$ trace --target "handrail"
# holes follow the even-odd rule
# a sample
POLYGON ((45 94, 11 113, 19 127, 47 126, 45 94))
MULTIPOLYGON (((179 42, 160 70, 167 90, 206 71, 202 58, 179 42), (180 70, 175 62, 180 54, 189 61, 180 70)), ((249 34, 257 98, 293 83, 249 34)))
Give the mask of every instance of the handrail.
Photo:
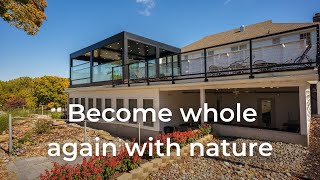
MULTIPOLYGON (((227 43, 211 46, 206 47, 193 50, 177 53, 173 53, 172 55, 164 56, 165 57, 175 56, 189 53, 193 52, 202 51, 209 49, 215 48, 223 46, 232 45, 230 44, 235 44, 243 42, 248 42, 254 40, 262 39, 268 37, 276 36, 282 34, 284 34, 297 31, 314 28, 316 28, 320 25, 313 25, 305 27, 301 28, 298 28, 290 30, 277 33, 260 36, 253 38, 243 39, 245 40, 234 41, 227 43)), ((114 66, 116 67, 125 66, 128 64, 135 64, 140 62, 135 62, 133 63, 129 63, 122 65, 114 66)), ((151 59, 144 60, 147 61, 152 61, 150 60, 161 59, 159 58, 155 58, 151 59)), ((250 47, 249 49, 246 50, 250 50, 250 47)), ((254 49, 256 48, 251 48, 254 49)), ((205 55, 206 57, 206 54, 205 55)))
POLYGON ((82 63, 71 67, 76 67, 86 64, 90 64, 90 62, 84 62, 86 63, 82 63))
MULTIPOLYGON (((255 66, 253 50, 258 48, 253 48, 253 41, 263 39, 269 37, 273 37, 278 35, 285 34, 297 31, 301 31, 307 29, 315 28, 319 29, 319 24, 314 24, 309 26, 276 33, 263 35, 257 37, 240 40, 206 47, 183 52, 175 53, 161 58, 171 57, 171 61, 167 67, 169 68, 171 63, 171 74, 167 71, 165 72, 166 76, 158 76, 161 74, 155 73, 158 75, 154 78, 149 76, 149 68, 150 61, 156 61, 160 59, 160 58, 152 58, 144 60, 145 66, 145 74, 143 78, 140 79, 144 80, 149 86, 150 80, 154 79, 158 79, 163 77, 170 78, 170 76, 173 85, 179 76, 190 76, 203 75, 197 78, 204 78, 205 81, 208 81, 208 77, 214 73, 218 73, 238 71, 246 71, 250 74, 249 78, 254 78, 253 74, 258 73, 255 69, 263 69, 281 67, 300 65, 307 64, 312 64, 315 62, 301 63, 303 62, 295 63, 291 63, 283 64, 280 62, 277 64, 271 66, 267 64, 265 66, 259 67, 255 66), (249 44, 249 48, 241 51, 249 51, 249 61, 247 64, 248 68, 243 68, 233 69, 230 67, 226 67, 229 69, 223 69, 222 72, 219 68, 213 72, 209 69, 207 62, 209 57, 212 57, 207 55, 207 50, 220 47, 241 43, 242 42, 246 42, 249 44), (184 59, 183 61, 181 55, 186 54, 192 53, 193 52, 203 52, 203 56, 202 54, 201 57, 193 58, 194 60, 199 59, 201 60, 201 64, 200 73, 191 74, 191 73, 183 74, 180 69, 176 77, 175 73, 177 68, 179 68, 179 64, 184 61, 188 61, 193 59, 184 59), (177 60, 175 63, 173 59, 177 56, 177 60), (174 64, 178 64, 176 68, 174 64)), ((115 82, 124 84, 128 84, 130 86, 131 77, 130 76, 130 67, 131 65, 143 63, 144 62, 133 62, 120 65, 111 66, 112 70, 112 85, 115 86, 115 82), (123 78, 115 79, 115 68, 121 68, 122 75, 120 76, 123 78)), ((317 39, 317 46, 319 46, 319 36, 317 39)), ((317 60, 319 55, 319 52, 317 52, 317 60)), ((76 66, 78 66, 89 63, 84 63, 82 64, 76 66)), ((229 52, 230 55, 234 52, 229 52)), ((95 67, 100 65, 96 65, 95 67)), ((131 80, 135 81, 134 79, 131 80)))

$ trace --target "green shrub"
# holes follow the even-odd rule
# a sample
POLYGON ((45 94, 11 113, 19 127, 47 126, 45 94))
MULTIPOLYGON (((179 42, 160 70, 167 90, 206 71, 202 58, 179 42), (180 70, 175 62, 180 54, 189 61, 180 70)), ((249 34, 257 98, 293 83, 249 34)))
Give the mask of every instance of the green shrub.
POLYGON ((50 115, 52 119, 62 119, 63 114, 60 112, 51 112, 50 115))
POLYGON ((207 135, 211 133, 212 129, 210 125, 208 124, 202 124, 204 125, 200 125, 199 128, 203 135, 207 135))
POLYGON ((38 120, 37 122, 36 120, 35 127, 33 128, 35 133, 40 134, 42 134, 49 133, 51 129, 52 121, 46 120, 38 120))
POLYGON ((35 143, 31 140, 32 132, 33 131, 30 131, 26 133, 22 138, 18 139, 17 143, 20 144, 25 144, 25 145, 29 144, 33 144, 35 143))
POLYGON ((1 115, 0 116, 0 133, 1 133, 6 130, 8 129, 8 124, 9 120, 8 122, 9 116, 8 114, 3 114, 1 115))
POLYGON ((27 110, 19 109, 12 109, 8 111, 7 110, 7 114, 11 114, 13 118, 14 117, 29 117, 29 114, 27 110))

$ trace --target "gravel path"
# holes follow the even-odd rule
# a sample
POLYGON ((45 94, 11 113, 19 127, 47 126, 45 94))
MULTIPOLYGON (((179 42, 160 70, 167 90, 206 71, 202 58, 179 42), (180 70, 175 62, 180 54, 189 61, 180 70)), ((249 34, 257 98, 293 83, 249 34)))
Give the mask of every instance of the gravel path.
MULTIPOLYGON (((186 157, 172 163, 156 172, 152 173, 149 177, 149 179, 265 179, 319 179, 320 175, 320 119, 314 119, 312 122, 311 135, 309 148, 300 145, 277 142, 271 142, 273 149, 271 157, 264 157, 256 155, 258 150, 257 149, 254 157, 237 157, 233 156, 227 157, 221 155, 218 157, 186 157)), ((236 144, 255 142, 259 144, 263 142, 261 141, 237 138, 220 138, 222 139, 215 139, 211 142, 219 143, 224 139, 225 139, 229 142, 235 142, 236 144)), ((231 152, 230 148, 228 151, 231 152)))

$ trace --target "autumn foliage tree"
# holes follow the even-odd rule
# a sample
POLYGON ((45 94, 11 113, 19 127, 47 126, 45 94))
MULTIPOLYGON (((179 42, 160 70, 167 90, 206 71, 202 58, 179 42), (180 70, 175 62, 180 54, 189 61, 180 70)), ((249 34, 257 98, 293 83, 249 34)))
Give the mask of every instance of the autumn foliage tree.
POLYGON ((46 20, 46 16, 44 12, 47 5, 46 0, 0 0, 0 17, 1 17, 10 24, 16 27, 25 31, 30 35, 35 35, 39 30, 44 20, 46 20))
POLYGON ((67 78, 63 78, 52 76, 44 76, 38 78, 22 77, 8 81, 0 81, 0 105, 6 109, 11 108, 15 108, 24 106, 27 108, 32 108, 39 107, 39 105, 44 105, 50 107, 50 108, 55 107, 62 107, 66 104, 67 100, 67 96, 63 90, 69 86, 69 82, 67 78))
POLYGON ((20 108, 26 105, 26 101, 23 99, 16 96, 13 96, 13 97, 7 100, 4 106, 6 110, 7 109, 20 108))
POLYGON ((69 83, 68 79, 64 78, 61 78, 53 76, 42 76, 44 77, 36 78, 33 81, 34 96, 36 97, 36 104, 39 105, 47 105, 51 108, 65 105, 67 102, 67 94, 64 93, 64 89, 68 87, 69 83))

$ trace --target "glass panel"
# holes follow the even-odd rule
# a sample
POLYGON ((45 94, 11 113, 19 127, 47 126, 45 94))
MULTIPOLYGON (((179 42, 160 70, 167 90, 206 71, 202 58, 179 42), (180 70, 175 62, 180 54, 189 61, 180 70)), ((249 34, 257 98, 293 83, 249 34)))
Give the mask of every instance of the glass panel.
POLYGON ((198 74, 204 73, 204 51, 202 50, 200 51, 198 51, 190 53, 182 54, 181 57, 181 63, 175 68, 177 72, 178 73, 182 75, 195 75, 202 76, 198 74), (181 66, 181 71, 180 69, 181 66))
POLYGON ((118 67, 114 67, 113 70, 113 79, 116 80, 122 80, 123 78, 123 67, 121 66, 116 66, 118 67))
POLYGON ((85 83, 90 82, 90 63, 88 62, 89 63, 85 63, 77 65, 71 68, 71 76, 72 84, 81 84, 85 83))
POLYGON ((254 72, 276 71, 277 70, 304 69, 312 66, 312 62, 315 62, 316 58, 316 38, 312 39, 308 39, 301 38, 299 34, 287 34, 289 35, 284 35, 278 38, 276 45, 273 38, 261 40, 257 40, 253 42, 253 67, 255 68, 254 72))
POLYGON ((94 66, 93 69, 93 82, 105 81, 109 81, 112 80, 112 67, 116 65, 111 64, 113 63, 107 63, 109 64, 105 64, 94 66))
POLYGON ((159 73, 160 71, 159 75, 160 77, 171 76, 171 57, 162 57, 164 58, 160 58, 159 61, 159 73))
POLYGON ((154 60, 150 60, 148 61, 149 67, 148 66, 149 72, 149 78, 155 78, 156 76, 156 61, 154 60))
POLYGON ((90 83, 90 78, 86 78, 88 79, 74 80, 72 80, 72 85, 85 84, 90 83))
POLYGON ((131 63, 129 67, 130 69, 130 79, 144 79, 145 77, 145 62, 143 61, 140 62, 132 64, 131 63))

